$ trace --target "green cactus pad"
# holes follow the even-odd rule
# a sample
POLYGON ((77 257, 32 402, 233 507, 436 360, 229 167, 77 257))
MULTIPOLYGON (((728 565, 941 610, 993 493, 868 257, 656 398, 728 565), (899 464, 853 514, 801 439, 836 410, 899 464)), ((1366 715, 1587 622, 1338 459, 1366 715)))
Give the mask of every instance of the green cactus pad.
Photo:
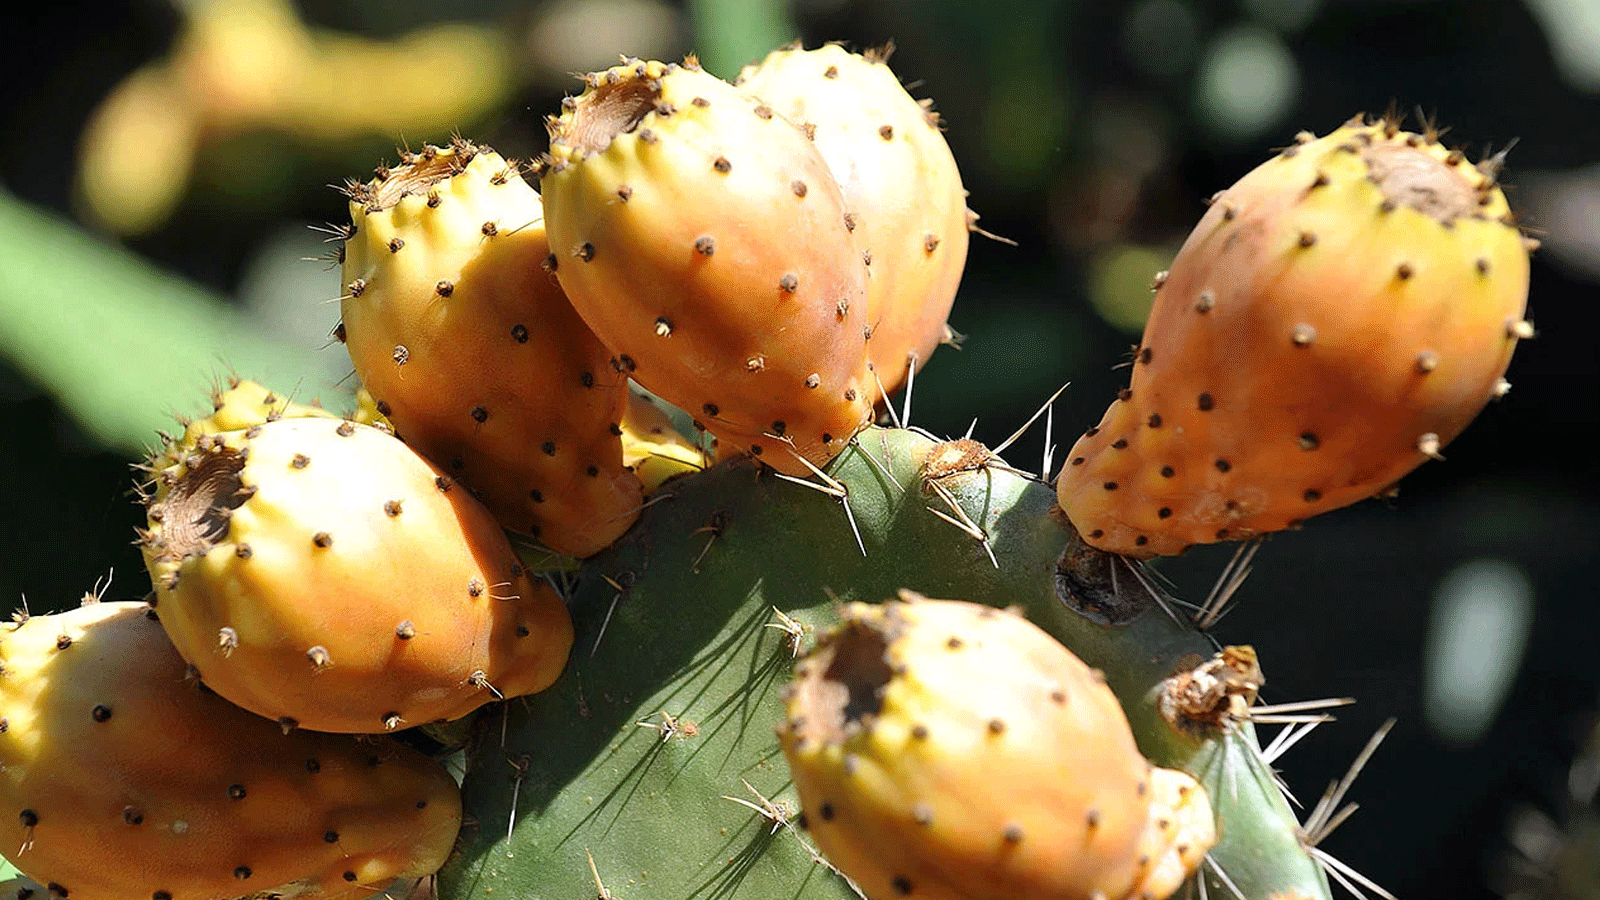
POLYGON ((1105 674, 1127 713, 1142 751, 1156 764, 1187 770, 1208 787, 1222 836, 1205 869, 1209 897, 1329 896, 1327 881, 1297 837, 1297 822, 1258 756, 1249 724, 1179 732, 1157 710, 1158 685, 1167 677, 1210 658, 1219 649, 1210 637, 1162 613, 1127 577, 1116 592, 1090 596, 1079 573, 1114 561, 1081 545, 1047 485, 1005 468, 970 441, 940 445, 911 431, 871 429, 829 467, 830 476, 848 487, 849 517, 839 499, 736 460, 670 484, 622 542, 584 564, 572 606, 579 634, 568 669, 553 689, 479 718, 465 791, 472 826, 440 878, 441 900, 505 896, 536 899, 590 896, 677 898, 850 898, 853 889, 814 857, 805 834, 728 797, 762 806, 762 798, 798 812, 788 773, 774 735, 794 654, 834 621, 844 601, 881 601, 908 587, 927 595, 1022 607, 1027 616, 1105 674), (971 523, 967 531, 934 512, 971 523))

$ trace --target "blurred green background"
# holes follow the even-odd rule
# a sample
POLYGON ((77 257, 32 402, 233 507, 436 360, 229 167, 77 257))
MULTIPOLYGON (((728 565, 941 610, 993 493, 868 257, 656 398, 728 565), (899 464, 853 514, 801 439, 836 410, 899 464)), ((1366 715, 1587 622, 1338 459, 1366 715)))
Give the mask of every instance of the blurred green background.
MULTIPOLYGON (((1211 195, 1304 129, 1325 132, 1355 113, 1418 109, 1451 128, 1448 137, 1475 158, 1519 140, 1510 160, 1511 200, 1546 245, 1535 259, 1531 309, 1541 337, 1521 348, 1508 375, 1515 388, 1434 462, 1407 479, 1399 499, 1335 512, 1267 542, 1221 639, 1258 646, 1272 702, 1349 695, 1361 700, 1283 760, 1287 781, 1309 805, 1387 716, 1400 722, 1351 795, 1364 809, 1324 847, 1407 900, 1527 895, 1562 843, 1549 826, 1595 786, 1567 775, 1600 698, 1596 449, 1600 418, 1596 280, 1600 280, 1600 3, 1595 0, 565 0, 306 0, 69 0, 5 14, 10 71, 0 109, 9 148, 0 161, 0 599, 42 610, 69 605, 114 568, 113 596, 138 596, 149 587, 131 542, 138 516, 126 465, 173 414, 201 411, 206 388, 230 370, 339 407, 351 387, 342 348, 329 342, 341 282, 316 223, 348 221, 336 185, 409 147, 460 133, 525 159, 544 149, 543 117, 580 86, 570 75, 611 64, 619 53, 672 59, 691 49, 723 77, 788 39, 898 45, 891 63, 916 96, 935 98, 982 226, 1017 245, 975 240, 952 324, 970 336, 961 352, 943 350, 917 380, 913 421, 935 432, 1001 441, 1065 381, 1073 384, 1054 407, 1058 443, 1097 419, 1127 374, 1118 367, 1139 335, 1151 275, 1165 265, 1211 195)), ((1204 595, 1231 549, 1205 548, 1162 567, 1187 595, 1204 595)), ((1045 438, 1037 428, 1007 457, 1037 469, 1045 438)))

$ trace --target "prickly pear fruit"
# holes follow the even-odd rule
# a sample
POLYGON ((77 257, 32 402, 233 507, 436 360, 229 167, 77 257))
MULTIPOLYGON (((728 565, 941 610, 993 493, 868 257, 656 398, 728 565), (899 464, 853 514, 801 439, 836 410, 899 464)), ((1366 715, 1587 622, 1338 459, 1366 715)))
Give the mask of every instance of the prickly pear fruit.
POLYGON ((53 896, 121 900, 187 900, 248 895, 317 898, 362 898, 384 890, 396 877, 422 877, 438 869, 451 849, 461 822, 461 797, 450 774, 436 762, 391 740, 298 732, 291 734, 205 690, 191 677, 146 603, 107 602, 0 626, 0 721, 5 725, 0 744, 0 846, 25 874, 49 886, 53 896))
POLYGON ((394 434, 394 428, 392 423, 379 407, 377 400, 366 387, 363 386, 357 389, 355 396, 355 406, 350 418, 357 423, 375 426, 394 434))
POLYGON ((940 343, 953 339, 947 321, 965 265, 970 224, 977 217, 968 210, 960 173, 930 102, 912 99, 887 64, 893 45, 858 55, 834 43, 809 51, 797 44, 776 51, 742 71, 735 83, 808 131, 841 188, 857 242, 869 264, 868 289, 873 316, 869 356, 886 393, 893 393, 926 361, 940 343))
POLYGON ((665 482, 679 476, 702 470, 712 463, 711 455, 698 444, 681 434, 666 411, 661 408, 651 396, 631 389, 621 424, 623 460, 640 480, 647 495, 651 494, 665 482))
POLYGON ((286 419, 215 436, 205 448, 158 474, 142 545, 165 627, 181 653, 220 695, 262 716, 316 730, 360 733, 460 718, 489 700, 539 691, 559 676, 572 640, 571 619, 560 599, 546 583, 530 581, 503 532, 479 503, 395 437, 371 426, 319 419, 286 419))
POLYGON ((808 828, 824 855, 875 900, 899 896, 977 900, 984 898, 1166 898, 1194 871, 1217 838, 1206 791, 1187 773, 1153 767, 1140 753, 1121 707, 1102 676, 1021 615, 967 602, 929 600, 903 592, 901 602, 849 605, 839 626, 799 663, 787 706, 788 720, 778 731, 804 809, 808 828))
POLYGON ((691 59, 682 65, 634 61, 586 77, 588 88, 549 123, 552 152, 542 180, 552 252, 549 262, 578 311, 616 355, 617 366, 653 392, 688 412, 720 438, 724 452, 750 452, 780 472, 808 473, 799 458, 821 465, 844 447, 850 436, 870 421, 876 389, 866 361, 867 332, 874 320, 866 292, 867 270, 847 225, 847 206, 823 158, 801 130, 764 103, 701 70, 691 59))
POLYGON ((353 224, 345 247, 342 334, 362 383, 406 442, 457 478, 510 530, 531 534, 558 552, 585 557, 615 540, 636 518, 642 498, 639 481, 624 467, 618 429, 627 397, 627 377, 609 364, 611 355, 577 315, 553 276, 540 268, 549 253, 540 199, 514 164, 465 140, 405 156, 402 166, 380 169, 377 180, 347 187, 353 224))
POLYGON ((1294 526, 1306 517, 1381 493, 1452 440, 1489 401, 1509 387, 1502 378, 1518 339, 1533 333, 1525 314, 1530 246, 1515 226, 1496 180, 1499 157, 1475 167, 1428 135, 1406 134, 1393 119, 1370 124, 1358 118, 1319 140, 1308 135, 1219 194, 1158 284, 1155 303, 1133 365, 1131 385, 1072 449, 1058 479, 1059 503, 1090 544, 1134 557, 1176 553, 1191 544, 1243 538, 1294 526))
POLYGON ((156 473, 181 460, 184 456, 209 443, 211 436, 221 432, 240 430, 282 418, 306 418, 339 419, 336 415, 315 404, 300 403, 256 381, 230 377, 225 388, 218 387, 211 392, 212 414, 196 419, 179 419, 184 430, 177 436, 162 434, 162 446, 146 459, 144 469, 156 473))

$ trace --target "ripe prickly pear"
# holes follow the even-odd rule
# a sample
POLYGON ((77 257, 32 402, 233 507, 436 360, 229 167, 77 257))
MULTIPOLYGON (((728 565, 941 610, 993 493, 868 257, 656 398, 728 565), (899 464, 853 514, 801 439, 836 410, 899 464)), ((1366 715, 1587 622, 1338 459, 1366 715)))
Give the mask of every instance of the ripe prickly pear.
POLYGON ((530 580, 502 531, 483 507, 399 440, 374 427, 321 419, 286 419, 214 436, 208 444, 157 475, 142 546, 166 629, 184 656, 221 696, 286 726, 359 733, 459 718, 491 699, 540 691, 561 672, 572 638, 570 616, 550 586, 530 580))
POLYGON ((283 418, 306 418, 339 419, 336 415, 315 404, 302 404, 256 381, 230 377, 226 389, 216 388, 211 392, 212 414, 196 419, 179 419, 184 429, 178 436, 162 435, 162 448, 148 456, 143 467, 146 471, 157 472, 182 460, 185 455, 209 444, 212 436, 220 432, 235 431, 283 418))
POLYGON ((723 451, 750 452, 780 471, 802 474, 809 470, 795 455, 818 465, 833 457, 871 417, 876 388, 866 367, 867 332, 874 321, 866 293, 867 269, 846 223, 847 206, 822 156, 802 132, 768 105, 700 70, 698 65, 634 61, 586 77, 588 88, 549 123, 552 154, 542 180, 551 247, 550 263, 579 313, 616 355, 616 364, 650 390, 689 412, 720 438, 723 451))
POLYGON ((107 602, 0 626, 0 722, 4 725, 0 748, 0 846, 23 872, 49 887, 52 896, 120 900, 193 900, 223 896, 364 897, 380 892, 396 878, 426 876, 438 868, 452 848, 461 822, 461 797, 451 776, 441 765, 391 740, 298 732, 291 734, 207 691, 191 677, 146 603, 107 602))
POLYGON ((977 604, 904 595, 901 602, 850 605, 840 625, 797 665, 785 725, 778 730, 806 815, 807 826, 825 855, 874 899, 901 896, 978 900, 982 898, 1165 898, 1193 872, 1217 838, 1207 794, 1189 774, 1151 766, 1139 752, 1121 708, 1101 675, 1020 615, 977 604))
POLYGON ((798 44, 778 50, 743 70, 735 84, 769 104, 780 114, 806 129, 841 187, 857 241, 868 263, 868 289, 873 316, 868 352, 886 393, 894 393, 940 344, 953 339, 947 320, 964 269, 971 221, 960 174, 930 101, 916 101, 907 92, 886 63, 893 46, 857 55, 834 43, 807 52, 798 44))
POLYGON ((1533 333, 1524 316, 1530 252, 1496 183, 1498 157, 1476 167, 1429 135, 1405 134, 1392 119, 1370 124, 1358 118, 1320 140, 1308 135, 1219 194, 1158 284, 1154 308, 1135 358, 1130 386, 1074 447, 1058 479, 1058 501, 1087 541, 1102 549, 1135 556, 1177 553, 1191 544, 1241 538, 1294 526, 1307 517, 1384 491, 1456 436, 1488 401, 1509 387, 1502 377, 1518 340, 1533 333))
POLYGON ((701 470, 711 464, 711 455, 697 443, 688 439, 678 431, 671 418, 648 394, 630 390, 628 404, 621 421, 623 460, 640 480, 647 495, 651 494, 665 482, 676 477, 701 470))
POLYGON ((459 140, 449 148, 428 147, 371 182, 348 187, 353 224, 344 255, 343 337, 362 383, 407 443, 459 479, 512 531, 532 534, 558 552, 584 557, 614 541, 636 518, 642 498, 639 481, 623 464, 618 428, 626 402, 627 377, 609 364, 611 354, 580 319, 552 275, 540 268, 549 254, 540 199, 515 166, 488 149, 459 140))

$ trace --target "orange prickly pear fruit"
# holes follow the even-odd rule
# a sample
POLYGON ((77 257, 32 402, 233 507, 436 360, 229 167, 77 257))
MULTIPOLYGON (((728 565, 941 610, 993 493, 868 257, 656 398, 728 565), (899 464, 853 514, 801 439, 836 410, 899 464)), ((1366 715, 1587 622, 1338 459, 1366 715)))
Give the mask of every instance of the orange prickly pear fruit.
POLYGON ((1220 193, 1158 283, 1154 306, 1135 357, 1130 385, 1072 449, 1056 483, 1060 505, 1087 541, 1104 550, 1140 557, 1178 553, 1191 544, 1244 538, 1295 526, 1303 519, 1383 492, 1459 434, 1490 399, 1509 388, 1503 378, 1516 343, 1533 332, 1525 319, 1531 244, 1517 229, 1496 179, 1499 157, 1475 166, 1428 134, 1407 134, 1391 119, 1369 124, 1358 117, 1322 139, 1309 134, 1220 193))
POLYGON ((203 689, 166 637, 153 609, 142 602, 104 602, 0 626, 0 711, 6 732, 0 746, 0 843, 21 871, 49 887, 53 896, 121 900, 247 896, 358 898, 377 894, 399 877, 423 877, 437 870, 454 845, 462 815, 461 793, 443 766, 389 739, 302 732, 289 733, 203 689))
POLYGON ((1195 870, 1217 838, 1205 791, 1186 773, 1154 767, 1139 753, 1122 708, 1102 678, 1050 636, 1016 614, 983 605, 902 595, 902 602, 849 605, 840 625, 798 664, 779 737, 803 805, 805 824, 823 854, 874 900, 908 896, 939 900, 1066 900, 1166 898, 1195 870))
POLYGON ((357 372, 375 405, 408 444, 457 478, 511 531, 531 534, 555 551, 585 557, 612 543, 636 519, 643 498, 638 480, 623 464, 618 427, 627 399, 627 378, 610 365, 611 355, 573 309, 554 277, 539 267, 549 254, 541 200, 516 168, 492 151, 460 140, 448 148, 429 147, 369 182, 348 187, 353 225, 345 246, 341 331, 357 372))
POLYGON ((280 420, 214 436, 207 445, 157 474, 142 545, 164 626, 178 649, 217 694, 287 727, 360 734, 462 717, 487 701, 541 691, 559 675, 574 637, 570 617, 560 597, 543 581, 532 581, 489 512, 444 474, 386 431, 352 422, 308 418, 280 420))
POLYGON ((873 321, 866 290, 867 270, 847 225, 847 206, 823 158, 802 130, 774 112, 771 106, 706 73, 690 59, 682 65, 634 61, 586 77, 588 88, 549 123, 552 151, 542 181, 552 253, 549 261, 578 311, 616 356, 617 366, 653 392, 690 413, 720 439, 724 452, 749 452, 779 471, 801 474, 833 457, 871 418, 876 387, 866 364, 867 333, 873 321))
POLYGON ((942 343, 955 341, 948 319, 966 261, 970 225, 977 217, 969 211, 959 170, 930 102, 912 99, 887 64, 893 45, 859 55, 834 44, 807 51, 797 44, 772 52, 762 62, 745 67, 735 84, 773 106, 774 111, 805 127, 842 189, 856 240, 868 263, 868 290, 874 318, 868 352, 886 394, 896 392, 942 343))

